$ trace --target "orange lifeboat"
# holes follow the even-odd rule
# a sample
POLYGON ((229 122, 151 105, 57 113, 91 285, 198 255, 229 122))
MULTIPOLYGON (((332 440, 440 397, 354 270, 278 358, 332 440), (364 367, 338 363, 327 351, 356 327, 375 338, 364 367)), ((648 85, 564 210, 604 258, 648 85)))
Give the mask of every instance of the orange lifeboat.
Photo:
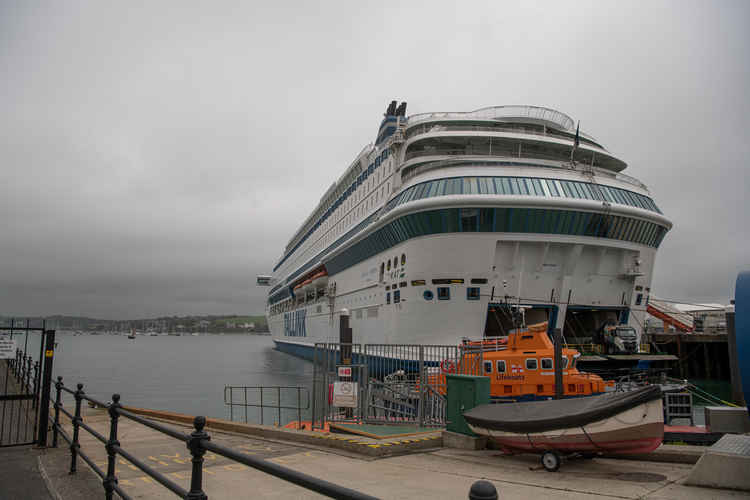
POLYGON ((328 276, 325 270, 323 270, 313 275, 311 279, 312 281, 312 285, 317 289, 326 286, 328 282, 328 276))
MULTIPOLYGON (((554 359, 554 346, 547 334, 547 321, 511 333, 506 337, 464 342, 460 347, 460 357, 456 360, 443 360, 440 364, 440 370, 428 376, 429 383, 445 393, 445 373, 455 373, 485 376, 490 377, 490 394, 493 399, 512 401, 522 401, 540 399, 548 399, 555 396, 554 359)), ((562 356, 563 392, 565 397, 588 396, 602 393, 615 384, 611 381, 605 381, 597 375, 578 371, 576 364, 581 353, 573 349, 562 348, 562 356)))

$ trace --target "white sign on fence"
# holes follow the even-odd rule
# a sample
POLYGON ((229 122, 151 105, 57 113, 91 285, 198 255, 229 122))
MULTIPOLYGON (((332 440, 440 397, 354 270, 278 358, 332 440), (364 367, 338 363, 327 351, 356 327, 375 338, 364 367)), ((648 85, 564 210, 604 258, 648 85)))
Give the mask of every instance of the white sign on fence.
POLYGON ((351 377, 352 375, 352 370, 351 366, 339 366, 338 369, 338 375, 340 378, 343 377, 351 377))
POLYGON ((349 407, 353 408, 357 407, 357 402, 358 388, 356 383, 339 381, 334 382, 333 399, 333 407, 349 407))
POLYGON ((12 340, 8 338, 0 338, 0 359, 11 359, 15 358, 16 352, 16 340, 12 340))

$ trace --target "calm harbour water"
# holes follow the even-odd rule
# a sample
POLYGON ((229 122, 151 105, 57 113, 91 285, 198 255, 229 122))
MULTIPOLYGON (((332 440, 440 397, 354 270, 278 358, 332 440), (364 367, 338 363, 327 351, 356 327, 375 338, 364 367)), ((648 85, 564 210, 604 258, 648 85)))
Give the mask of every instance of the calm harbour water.
MULTIPOLYGON (((58 344, 55 357, 55 376, 61 375, 69 388, 79 382, 83 383, 85 392, 107 403, 115 392, 121 394, 121 404, 191 414, 230 419, 230 410, 224 403, 224 389, 225 385, 244 386, 302 386, 311 390, 313 370, 310 362, 276 351, 271 336, 244 335, 240 334, 187 336, 140 336, 132 340, 123 335, 76 335, 58 332, 56 339, 58 344)), ((727 381, 693 381, 698 385, 720 397, 728 399, 731 388, 727 381)), ((706 403, 694 398, 695 423, 704 424, 703 407, 706 403)), ((296 392, 288 391, 282 395, 282 403, 287 406, 296 406, 296 392)), ((267 409, 264 413, 264 423, 272 423, 278 420, 277 411, 267 409)), ((297 419, 297 411, 285 410, 282 414, 282 423, 297 419)), ((259 411, 251 407, 248 411, 248 422, 259 422, 259 411)), ((264 391, 264 403, 276 403, 276 392, 264 391)), ((246 415, 243 409, 235 407, 234 420, 242 421, 246 415)), ((249 391, 248 402, 258 403, 258 391, 249 391)), ((243 393, 235 393, 234 401, 243 401, 243 393)), ((309 411, 303 411, 302 418, 309 418, 309 411)), ((301 404, 307 403, 303 394, 301 404)))
MULTIPOLYGON (((250 386, 311 386, 312 372, 311 363, 277 351, 270 336, 246 335, 241 334, 186 336, 139 336, 132 340, 123 335, 74 335, 70 333, 58 333, 54 369, 55 376, 63 376, 66 386, 73 387, 79 382, 84 383, 84 392, 107 403, 113 393, 120 393, 122 404, 220 418, 229 418, 229 409, 224 404, 224 385, 250 386)), ((275 411, 265 411, 266 423, 274 422, 275 411)), ((249 422, 257 419, 257 410, 250 409, 249 422)), ((275 400, 269 391, 265 394, 266 402, 275 400)), ((284 416, 283 420, 290 420, 292 416, 284 416)), ((235 395, 235 402, 243 396, 235 395)))

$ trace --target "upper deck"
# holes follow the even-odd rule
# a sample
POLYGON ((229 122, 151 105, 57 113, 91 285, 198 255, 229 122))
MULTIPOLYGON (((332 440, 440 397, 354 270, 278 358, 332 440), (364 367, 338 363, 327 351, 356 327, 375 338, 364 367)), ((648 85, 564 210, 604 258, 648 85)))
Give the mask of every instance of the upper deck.
POLYGON ((588 134, 578 131, 572 118, 560 112, 547 108, 532 106, 495 106, 468 112, 449 112, 427 113, 410 116, 405 129, 406 146, 403 160, 405 168, 426 157, 438 159, 453 156, 484 156, 543 159, 557 161, 574 161, 578 163, 594 166, 616 172, 624 170, 628 165, 608 151, 594 138, 588 134), (573 152, 576 135, 578 136, 578 143, 573 152))

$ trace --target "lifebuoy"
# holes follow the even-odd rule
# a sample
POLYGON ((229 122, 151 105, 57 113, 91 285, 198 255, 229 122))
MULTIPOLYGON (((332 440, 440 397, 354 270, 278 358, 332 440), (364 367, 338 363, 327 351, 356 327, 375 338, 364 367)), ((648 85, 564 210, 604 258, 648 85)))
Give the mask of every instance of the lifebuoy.
POLYGON ((449 359, 445 359, 441 362, 440 367, 442 372, 445 373, 455 373, 456 371, 456 366, 455 362, 449 359))

